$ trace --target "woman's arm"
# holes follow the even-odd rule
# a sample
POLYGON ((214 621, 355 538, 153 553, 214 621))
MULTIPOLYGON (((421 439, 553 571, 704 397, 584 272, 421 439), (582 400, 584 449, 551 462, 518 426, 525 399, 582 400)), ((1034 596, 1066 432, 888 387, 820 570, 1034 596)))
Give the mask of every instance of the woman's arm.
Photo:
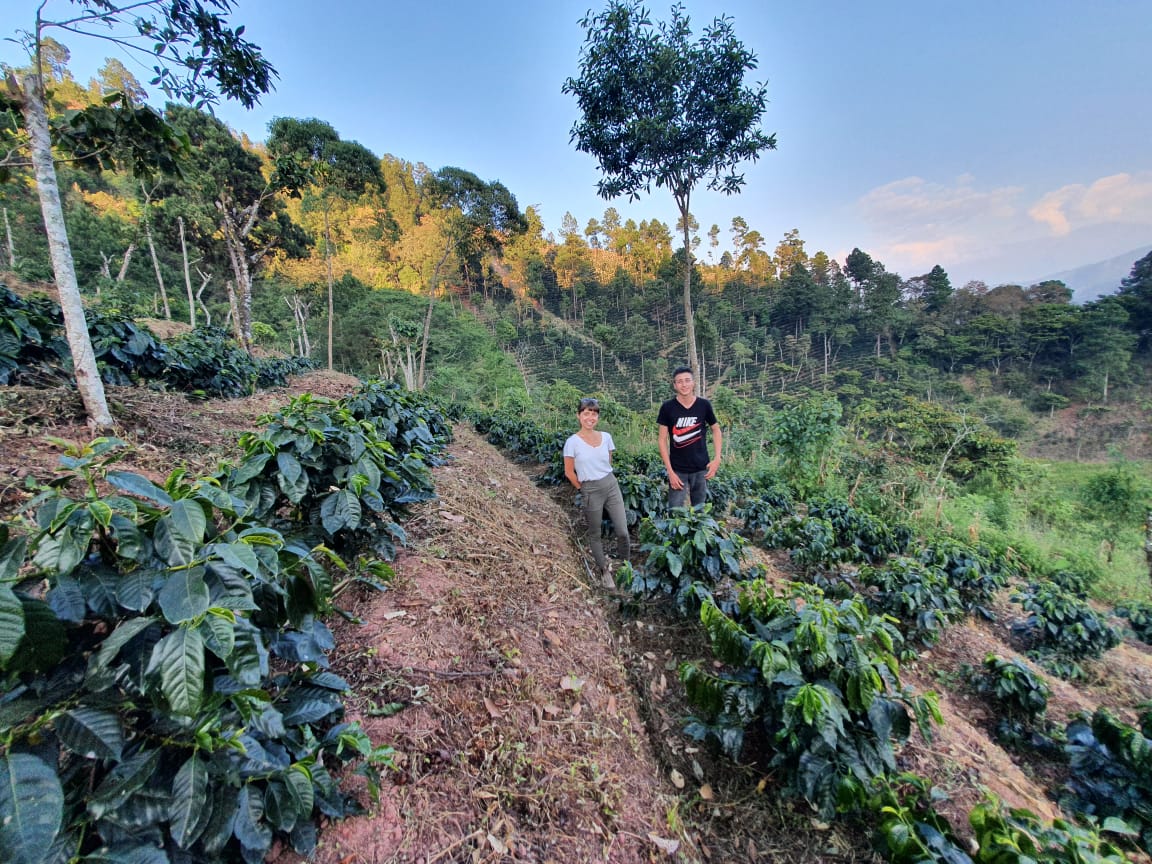
POLYGON ((581 489, 580 483, 575 470, 575 461, 574 457, 564 456, 564 472, 566 477, 577 490, 581 489))

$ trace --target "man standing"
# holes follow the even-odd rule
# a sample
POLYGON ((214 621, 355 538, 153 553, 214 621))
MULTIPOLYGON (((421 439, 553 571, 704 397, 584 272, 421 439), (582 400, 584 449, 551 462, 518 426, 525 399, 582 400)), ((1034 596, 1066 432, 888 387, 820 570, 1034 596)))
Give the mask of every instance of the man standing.
POLYGON ((707 497, 707 481, 715 476, 721 460, 722 450, 722 432, 709 400, 695 396, 693 375, 689 367, 677 367, 673 374, 673 387, 677 396, 662 403, 658 416, 660 453, 669 478, 670 489, 668 502, 670 507, 682 507, 689 496, 692 507, 704 503, 707 497), (716 458, 709 460, 705 432, 706 427, 711 429, 716 458))

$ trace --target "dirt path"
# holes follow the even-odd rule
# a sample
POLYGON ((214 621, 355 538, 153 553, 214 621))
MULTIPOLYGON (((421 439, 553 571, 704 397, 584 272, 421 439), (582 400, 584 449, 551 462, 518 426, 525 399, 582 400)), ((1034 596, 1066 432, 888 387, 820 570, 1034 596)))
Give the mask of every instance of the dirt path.
POLYGON ((675 842, 665 823, 672 801, 666 793, 605 615, 602 591, 591 587, 570 538, 569 513, 534 487, 528 476, 468 429, 458 428, 448 464, 434 470, 438 500, 422 505, 408 522, 409 544, 397 559, 394 590, 359 594, 348 606, 364 623, 339 625, 333 668, 348 678, 356 693, 352 710, 375 740, 396 747, 399 770, 388 777, 369 814, 330 826, 323 834, 317 862, 377 864, 394 861, 642 862, 666 855, 658 844, 675 842))

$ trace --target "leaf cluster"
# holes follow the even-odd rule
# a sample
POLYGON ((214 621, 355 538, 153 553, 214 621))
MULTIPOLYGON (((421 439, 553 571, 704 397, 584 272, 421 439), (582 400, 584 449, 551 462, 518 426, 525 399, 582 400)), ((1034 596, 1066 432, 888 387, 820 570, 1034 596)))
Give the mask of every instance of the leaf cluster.
POLYGON ((646 562, 633 581, 632 590, 637 593, 658 591, 670 593, 682 602, 695 581, 714 586, 724 575, 738 579, 745 541, 740 535, 729 531, 714 518, 710 503, 698 507, 672 508, 665 516, 648 518, 641 525, 639 535, 641 552, 647 555, 646 562))
POLYGON ((1116 718, 1106 709, 1100 708, 1088 719, 1075 720, 1068 725, 1066 749, 1071 773, 1060 798, 1060 806, 1071 812, 1099 819, 1115 818, 1121 820, 1137 833, 1139 846, 1145 853, 1152 853, 1152 725, 1152 712, 1146 704, 1139 718, 1140 727, 1132 726, 1116 718))
POLYGON ((687 730, 694 737, 716 741, 733 759, 740 755, 748 729, 755 729, 772 753, 770 764, 790 791, 803 797, 825 817, 833 815, 840 801, 866 787, 872 778, 895 770, 894 745, 908 738, 913 718, 928 738, 931 721, 941 722, 934 695, 915 696, 899 683, 896 649, 902 639, 890 620, 873 615, 858 597, 834 602, 813 586, 794 584, 787 593, 778 594, 761 579, 742 584, 735 613, 727 614, 702 588, 701 619, 716 655, 731 671, 715 672, 703 664, 685 664, 679 673, 689 700, 702 714, 687 730))
MULTIPOLYGON (((403 542, 406 536, 396 520, 407 512, 408 505, 434 497, 431 475, 422 453, 435 445, 431 435, 402 437, 399 425, 358 418, 349 400, 336 401, 307 394, 295 398, 279 412, 261 419, 263 432, 243 434, 239 442, 244 455, 239 464, 222 475, 223 484, 247 502, 256 516, 266 522, 325 545, 346 556, 369 550, 386 561, 395 557, 395 542, 403 542)), ((357 405, 361 416, 374 400, 366 395, 357 405)))
POLYGON ((1116 614, 1126 619, 1129 627, 1136 637, 1143 643, 1152 645, 1152 604, 1138 602, 1115 608, 1116 614))
MULTIPOLYGON (((288 376, 314 367, 313 361, 302 357, 258 359, 245 352, 222 328, 202 325, 164 345, 152 333, 125 316, 89 308, 86 312, 88 327, 101 376, 107 383, 124 386, 143 381, 201 397, 237 397, 250 394, 258 388, 285 386, 288 376)), ((41 295, 24 299, 0 285, 0 383, 13 383, 40 375, 70 375, 72 360, 65 337, 62 313, 56 303, 41 295)))
POLYGON ((319 616, 332 607, 334 570, 349 567, 330 547, 356 552, 370 541, 369 527, 387 532, 386 552, 402 533, 392 520, 408 502, 429 496, 431 485, 421 454, 437 446, 427 419, 395 412, 376 421, 370 410, 387 402, 387 391, 371 386, 359 394, 360 421, 343 404, 305 400, 268 419, 268 430, 248 438, 240 463, 199 479, 175 470, 161 486, 136 473, 114 470, 121 442, 107 438, 66 451, 61 475, 38 494, 19 535, 0 525, 0 810, 13 817, 0 824, 0 858, 20 864, 101 854, 116 860, 263 860, 276 836, 306 855, 315 847, 317 817, 338 818, 356 809, 337 787, 330 770, 355 757, 367 757, 370 783, 378 765, 389 765, 390 750, 374 747, 361 730, 342 721, 345 682, 326 669, 334 638, 319 616), (354 522, 350 514, 352 499, 373 508, 371 517, 354 522))
POLYGON ((1119 632, 1113 627, 1084 600, 1051 583, 1033 583, 1014 595, 1013 599, 1021 604, 1028 616, 1023 622, 1013 625, 1014 630, 1028 640, 1033 649, 1043 655, 1053 655, 1057 661, 1075 661, 1098 658, 1107 651, 1119 645, 1121 640, 1119 632))

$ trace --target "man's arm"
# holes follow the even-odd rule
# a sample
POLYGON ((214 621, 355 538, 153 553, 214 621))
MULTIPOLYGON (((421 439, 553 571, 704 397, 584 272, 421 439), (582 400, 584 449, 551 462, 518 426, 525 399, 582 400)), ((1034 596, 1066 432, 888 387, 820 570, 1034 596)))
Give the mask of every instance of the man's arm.
POLYGON ((670 441, 669 428, 661 424, 659 427, 658 440, 658 446, 662 461, 666 469, 668 475, 670 487, 674 490, 678 490, 684 487, 682 482, 671 466, 670 461, 670 441))
POLYGON ((722 459, 723 439, 721 427, 719 423, 715 423, 710 427, 712 432, 715 456, 708 464, 706 479, 712 479, 716 474, 722 459))

